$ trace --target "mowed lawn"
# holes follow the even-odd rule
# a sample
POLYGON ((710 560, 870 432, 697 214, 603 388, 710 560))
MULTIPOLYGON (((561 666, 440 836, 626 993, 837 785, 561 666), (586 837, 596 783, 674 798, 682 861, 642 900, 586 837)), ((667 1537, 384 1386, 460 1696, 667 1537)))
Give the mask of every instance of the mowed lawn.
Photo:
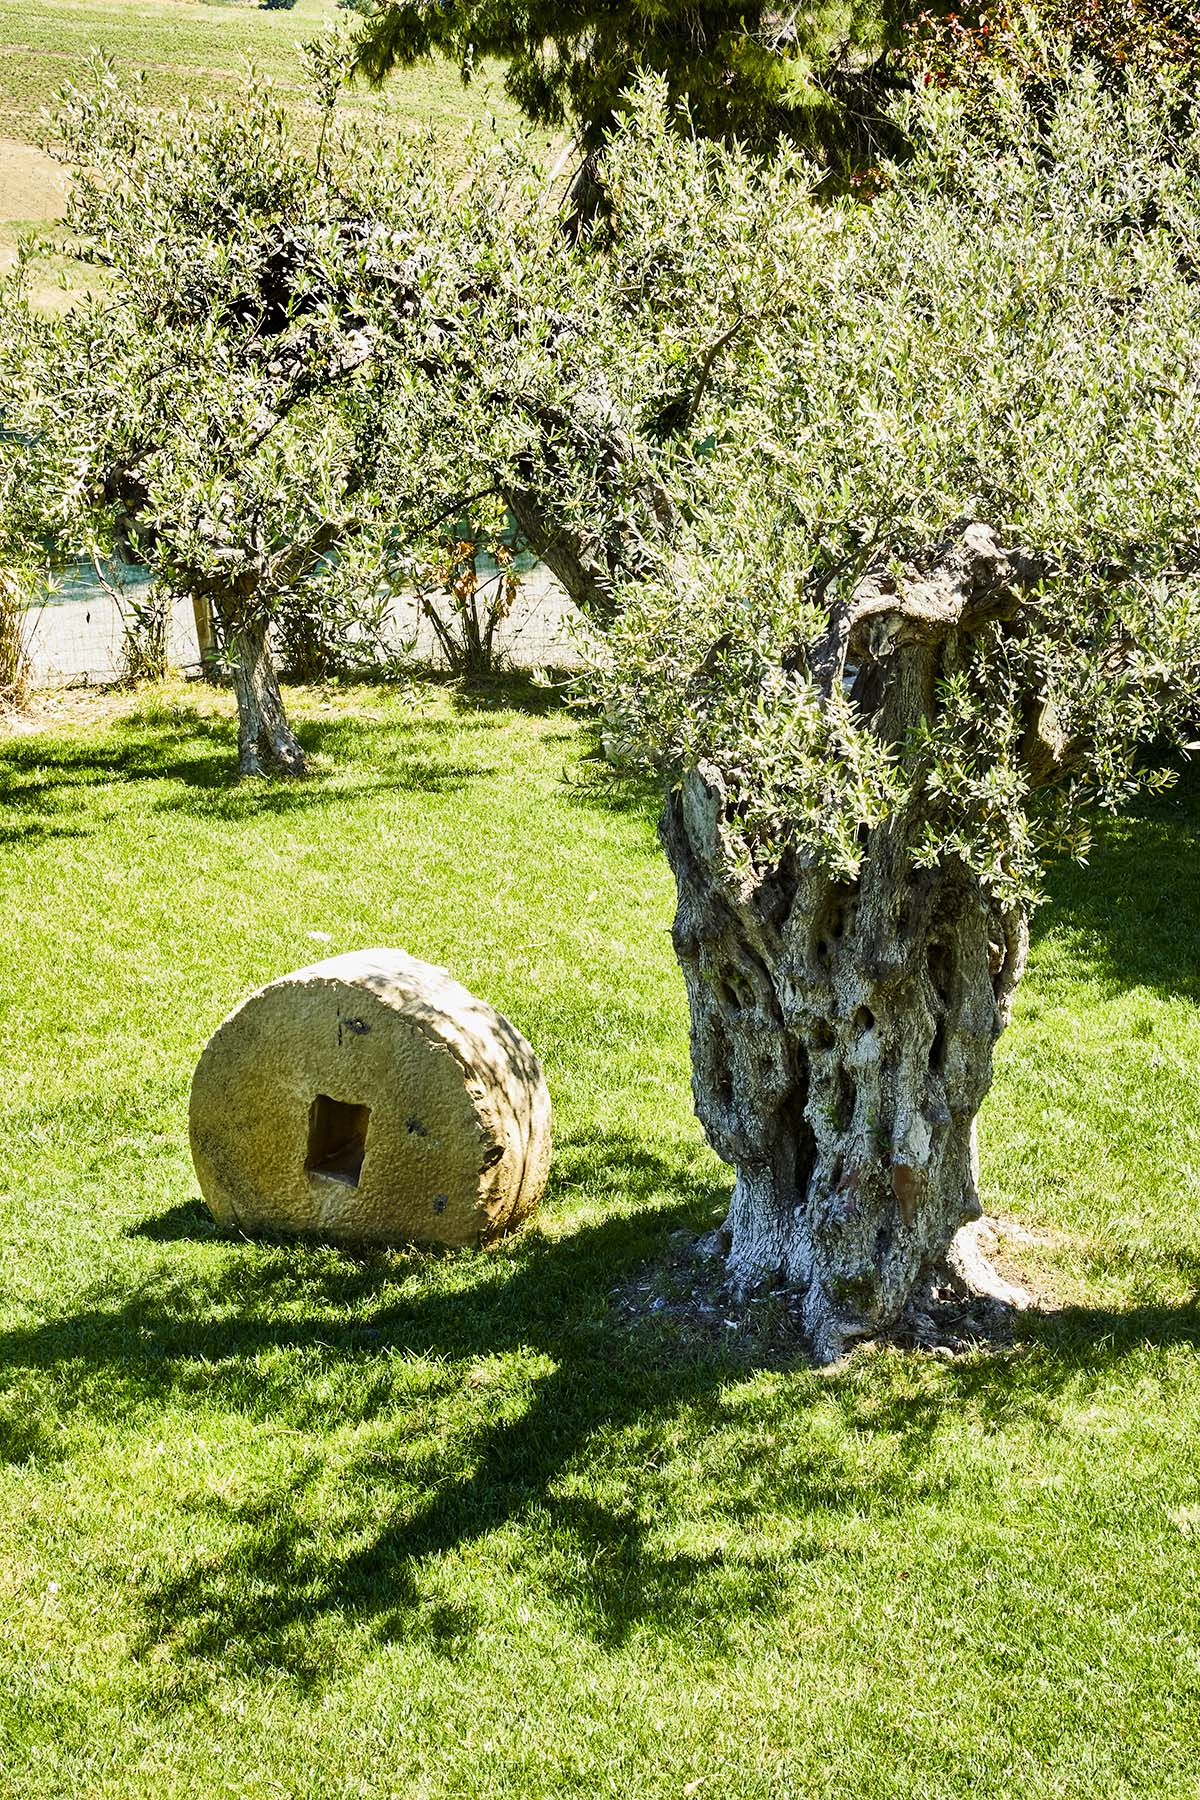
MULTIPOLYGON (((202 0, 0 0, 0 136, 35 143, 41 131, 40 115, 66 83, 82 79, 90 56, 97 49, 112 57, 119 68, 145 71, 147 106, 168 108, 228 93, 244 81, 251 65, 256 77, 299 103, 306 97, 297 46, 339 16, 333 0, 300 0, 290 9, 269 10, 253 5, 207 4, 202 0)), ((465 90, 454 67, 446 62, 395 76, 386 89, 402 117, 453 133, 492 108, 513 116, 496 73, 486 70, 465 90)), ((352 108, 369 104, 366 93, 356 89, 348 101, 352 108)))
POLYGON ((986 1193, 1034 1236, 1017 1251, 1049 1301, 1009 1347, 954 1360, 879 1348, 821 1375, 724 1327, 688 1339, 648 1304, 665 1261, 720 1216, 729 1177, 704 1148, 689 1105, 685 1007, 668 940, 672 898, 647 796, 605 784, 578 719, 529 687, 469 696, 422 687, 293 695, 318 772, 306 787, 229 786, 234 740, 227 702, 180 688, 62 717, 0 739, 2 1069, 0 1088, 0 1791, 7 1800, 326 1797, 679 1800, 997 1800, 1049 1796, 1195 1800, 1200 1717, 1200 781, 1104 834, 1088 871, 1059 874, 984 1123, 986 1193), (556 1105, 556 1166, 539 1220, 497 1249, 453 1257, 222 1239, 200 1204, 185 1139, 189 1075, 207 1035, 254 985, 324 954, 383 943, 441 962, 511 1016, 542 1053, 556 1105))

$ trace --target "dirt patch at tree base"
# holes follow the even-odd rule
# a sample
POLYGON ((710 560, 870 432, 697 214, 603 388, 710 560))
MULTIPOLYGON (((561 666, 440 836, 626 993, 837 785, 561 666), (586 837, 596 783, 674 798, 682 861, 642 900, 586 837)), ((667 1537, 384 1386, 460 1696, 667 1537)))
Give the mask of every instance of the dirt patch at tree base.
MULTIPOLYGON (((813 1358, 800 1326, 800 1295, 780 1285, 735 1298, 727 1284, 720 1231, 697 1234, 685 1229, 670 1234, 666 1256, 642 1268, 629 1282, 610 1291, 611 1308, 622 1326, 653 1331, 682 1354, 710 1355, 752 1366, 784 1367, 809 1365, 813 1358)), ((943 1358, 1012 1347, 1019 1312, 1053 1313, 1061 1303, 1040 1254, 1060 1241, 1054 1234, 1031 1230, 1013 1219, 987 1218, 977 1228, 980 1244, 1002 1283, 1024 1293, 1027 1303, 1018 1307, 1002 1299, 970 1292, 950 1270, 943 1271, 913 1300, 900 1321, 857 1347, 888 1346, 943 1358)))

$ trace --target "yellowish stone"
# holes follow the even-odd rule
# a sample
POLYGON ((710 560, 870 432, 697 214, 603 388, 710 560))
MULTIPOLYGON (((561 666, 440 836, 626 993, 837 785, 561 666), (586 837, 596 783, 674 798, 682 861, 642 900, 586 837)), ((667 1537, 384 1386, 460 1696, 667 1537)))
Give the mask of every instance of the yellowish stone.
POLYGON ((218 1223, 250 1233, 303 1233, 352 1241, 425 1242, 459 1247, 485 1242, 516 1225, 533 1210, 545 1185, 550 1160, 551 1108, 542 1069, 530 1045, 503 1017, 440 969, 388 948, 329 958, 274 981, 247 998, 221 1025, 202 1053, 193 1081, 190 1114, 191 1150, 203 1195, 218 1223))

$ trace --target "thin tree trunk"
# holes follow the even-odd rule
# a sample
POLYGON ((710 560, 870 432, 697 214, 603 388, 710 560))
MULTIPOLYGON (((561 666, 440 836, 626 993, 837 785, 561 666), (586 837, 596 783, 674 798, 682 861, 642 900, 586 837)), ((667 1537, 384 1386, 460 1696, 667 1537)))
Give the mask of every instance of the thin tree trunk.
POLYGON ((244 777, 272 774, 300 777, 307 773, 304 753, 288 723, 268 642, 268 629, 265 620, 236 625, 227 630, 239 722, 239 774, 244 777))
POLYGON ((215 679, 218 666, 219 646, 214 624, 211 602, 206 595, 193 595, 192 602, 194 620, 202 674, 205 680, 211 681, 215 679))
POLYGON ((736 1290, 778 1281, 797 1293, 803 1326, 819 1361, 835 1360, 849 1344, 896 1321, 924 1279, 945 1261, 959 1228, 979 1216, 975 1119, 990 1084, 993 1046, 1006 1021, 1028 942, 1023 916, 1002 913, 960 867, 905 873, 894 832, 881 832, 854 884, 833 882, 812 868, 778 871, 752 891, 727 880, 719 850, 723 796, 717 772, 707 769, 669 798, 660 830, 679 889, 673 940, 689 992, 694 1101, 710 1142, 737 1173, 724 1233, 729 1277, 736 1290))

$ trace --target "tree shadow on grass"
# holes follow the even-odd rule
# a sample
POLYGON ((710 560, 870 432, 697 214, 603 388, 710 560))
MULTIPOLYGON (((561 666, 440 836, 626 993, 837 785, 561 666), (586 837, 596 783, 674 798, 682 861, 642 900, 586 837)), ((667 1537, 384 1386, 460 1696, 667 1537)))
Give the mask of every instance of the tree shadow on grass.
POLYGON ((1154 1346, 1182 1345, 1200 1349, 1200 1258, 1183 1256, 1177 1259, 1177 1272, 1191 1282, 1194 1292, 1181 1303, 1140 1303, 1122 1311, 1076 1304, 1028 1319, 1022 1329, 1021 1340, 1036 1345, 1062 1368, 1084 1372, 1096 1365, 1154 1346))
POLYGON ((663 805, 663 788, 660 780, 645 773, 616 773, 597 758, 584 758, 581 775, 570 783, 571 800, 578 806, 608 816, 635 816, 644 820, 654 835, 653 849, 658 855, 657 828, 663 805))
MULTIPOLYGON (((477 718, 482 724, 490 725, 504 712, 517 712, 534 717, 547 717, 564 711, 572 701, 575 681, 569 671, 544 670, 536 672, 518 668, 500 668, 489 675, 463 676, 432 665, 415 662, 399 671, 399 687, 403 690, 406 676, 411 675, 411 687, 446 697, 456 713, 477 718)), ((377 672, 368 669, 334 677, 317 685, 315 692, 335 696, 343 692, 395 697, 398 681, 381 680, 377 672)), ((312 684, 301 684, 313 692, 312 684)))
POLYGON ((924 1450, 944 1422, 967 1409, 998 1427, 1010 1420, 1039 1422, 1050 1437, 1062 1429, 1057 1399, 1064 1390, 1083 1391, 1123 1363, 1150 1350, 1200 1349, 1200 1274, 1195 1257, 1162 1258, 1164 1282, 1182 1274, 1194 1283, 1191 1296, 1178 1302, 1145 1303, 1122 1310, 1076 1305, 1020 1316, 1012 1345, 995 1354, 962 1358, 939 1369, 936 1381, 898 1391, 883 1384, 859 1384, 851 1402, 850 1419, 858 1430, 889 1437, 900 1446, 903 1463, 916 1469, 925 1461, 924 1450))
POLYGON ((320 757, 331 766, 305 780, 236 780, 237 735, 235 721, 177 705, 165 719, 155 708, 112 722, 88 736, 30 737, 0 744, 0 808, 13 816, 5 829, 14 842, 53 835, 85 835, 88 795, 109 784, 164 782, 172 789, 157 803, 159 810, 185 812, 217 820, 316 810, 345 802, 347 796, 389 792, 443 793, 494 777, 498 768, 481 757, 468 761, 444 755, 445 727, 423 720, 303 719, 296 734, 309 757, 320 757))
POLYGON ((204 1201, 196 1199, 177 1204, 164 1213, 127 1228, 126 1235, 144 1238, 157 1242, 200 1241, 219 1236, 219 1229, 204 1201))
POLYGON ((466 679, 429 671, 424 678, 430 684, 448 693, 456 712, 469 715, 491 715, 508 711, 517 711, 533 717, 548 717, 564 711, 570 696, 570 677, 536 677, 528 671, 509 669, 485 678, 466 679))
POLYGON ((1200 1000, 1200 761, 1178 762, 1176 785, 1115 819, 1100 822, 1087 865, 1059 864, 1051 871, 1047 885, 1049 904, 1034 917, 1034 943, 1065 940, 1083 961, 1103 974, 1114 992, 1141 985, 1165 996, 1178 995, 1200 1000))
POLYGON ((916 1503, 927 1490, 927 1458, 940 1421, 963 1407, 1053 1424, 1053 1396, 1153 1344, 1200 1344, 1200 1310, 1194 1302, 1114 1314, 1080 1308, 1024 1323, 1016 1352, 946 1364, 892 1351, 829 1376, 773 1362, 772 1404, 785 1408, 784 1428, 763 1448, 744 1388, 758 1361, 733 1341, 727 1350, 684 1340, 666 1321, 621 1319, 611 1295, 663 1255, 672 1233, 710 1229, 726 1191, 686 1143, 659 1154, 626 1137, 600 1135, 564 1143, 557 1189, 592 1202, 601 1219, 556 1237, 553 1193, 543 1231, 528 1230, 492 1251, 452 1258, 392 1251, 359 1256, 321 1246, 206 1241, 194 1203, 175 1207, 140 1232, 165 1244, 194 1240, 190 1263, 163 1266, 128 1294, 99 1293, 73 1314, 0 1335, 0 1364, 11 1457, 66 1455, 72 1415, 133 1432, 167 1408, 217 1408, 288 1447, 251 1493, 204 1485, 180 1504, 193 1515, 196 1552, 143 1582, 144 1637, 203 1672, 270 1666, 317 1687, 331 1672, 324 1639, 353 1621, 381 1641, 419 1638, 448 1653, 475 1628, 473 1557, 512 1528, 521 1530, 520 1581, 602 1646, 620 1644, 645 1622, 666 1633, 701 1632, 713 1650, 748 1612, 766 1616, 788 1596, 781 1552, 753 1530, 762 1507, 815 1521, 788 1557, 817 1557, 862 1512, 916 1503), (695 1455, 713 1457, 704 1492, 705 1548, 662 1527, 696 1479, 695 1455), (835 1405, 851 1434, 871 1433, 879 1456, 842 1454, 830 1433, 804 1430, 811 1405, 835 1405), (669 1446, 683 1435, 692 1447, 673 1470, 669 1446))
POLYGON ((190 709, 170 722, 143 723, 136 713, 83 735, 45 737, 38 734, 0 744, 0 803, 19 809, 33 809, 49 800, 60 800, 74 791, 109 782, 171 780, 202 788, 214 788, 229 780, 229 756, 236 762, 236 734, 227 722, 190 709))
MULTIPOLYGON (((79 839, 88 835, 81 827, 55 823, 52 819, 26 817, 0 825, 0 847, 29 847, 54 839, 79 839)), ((0 806, 6 803, 0 793, 0 806)))

